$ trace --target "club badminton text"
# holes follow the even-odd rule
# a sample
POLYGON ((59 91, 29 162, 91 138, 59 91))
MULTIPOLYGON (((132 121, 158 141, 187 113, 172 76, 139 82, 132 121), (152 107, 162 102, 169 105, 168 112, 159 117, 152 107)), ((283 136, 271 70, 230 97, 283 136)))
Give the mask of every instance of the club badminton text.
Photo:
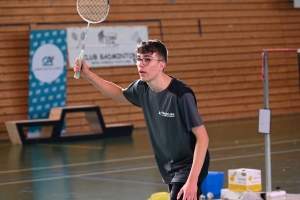
POLYGON ((116 53, 112 54, 108 53, 110 54, 98 54, 100 55, 94 54, 86 54, 85 53, 84 58, 87 62, 91 62, 93 64, 110 63, 110 61, 119 62, 117 61, 124 62, 132 62, 132 59, 137 56, 136 55, 135 53, 116 53))

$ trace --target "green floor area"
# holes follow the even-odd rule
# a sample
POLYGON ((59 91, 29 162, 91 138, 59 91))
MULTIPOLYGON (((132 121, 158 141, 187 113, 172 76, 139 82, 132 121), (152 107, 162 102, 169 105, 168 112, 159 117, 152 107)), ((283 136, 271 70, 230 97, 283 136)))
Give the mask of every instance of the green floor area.
MULTIPOLYGON (((12 146, 9 141, 0 141, 0 157, 1 161, 0 168, 0 200, 7 200, 93 200, 114 200, 118 199, 127 200, 147 200, 154 192, 167 192, 167 187, 163 184, 153 156, 146 129, 135 129, 131 137, 122 137, 93 140, 86 140, 74 142, 49 144, 38 144, 19 146, 12 146)), ((257 119, 207 123, 205 125, 210 138, 209 148, 211 155, 210 171, 216 171, 225 172, 223 188, 227 188, 227 175, 228 169, 246 168, 261 169, 263 189, 265 191, 265 143, 263 134, 258 134, 257 119)), ((271 159, 272 189, 279 187, 289 193, 300 194, 300 115, 294 115, 285 117, 273 117, 271 124, 271 159)))

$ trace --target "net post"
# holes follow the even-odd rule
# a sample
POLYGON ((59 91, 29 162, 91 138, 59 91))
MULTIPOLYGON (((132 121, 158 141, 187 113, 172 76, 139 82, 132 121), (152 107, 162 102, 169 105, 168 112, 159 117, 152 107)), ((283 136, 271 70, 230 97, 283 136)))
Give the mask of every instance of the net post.
POLYGON ((297 49, 298 57, 298 69, 299 83, 299 89, 300 87, 300 49, 297 49))
MULTIPOLYGON (((272 188, 271 183, 271 162, 270 143, 270 134, 265 134, 265 154, 266 178, 266 192, 271 192, 272 188)), ((267 51, 268 50, 264 49, 263 65, 264 77, 263 81, 264 99, 264 107, 265 109, 269 109, 269 87, 268 68, 268 56, 267 51)))

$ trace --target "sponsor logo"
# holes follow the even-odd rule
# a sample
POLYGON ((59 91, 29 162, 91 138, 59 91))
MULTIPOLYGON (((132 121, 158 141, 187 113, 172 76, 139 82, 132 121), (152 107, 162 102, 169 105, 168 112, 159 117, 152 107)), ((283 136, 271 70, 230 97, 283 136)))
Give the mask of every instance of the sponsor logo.
POLYGON ((42 65, 45 66, 53 66, 53 64, 54 56, 45 56, 42 60, 42 65))
POLYGON ((64 58, 62 53, 60 49, 56 46, 52 44, 45 44, 41 46, 35 51, 35 52, 32 59, 32 69, 31 69, 34 75, 39 81, 43 82, 50 83, 55 80, 63 73, 64 65, 64 58))
POLYGON ((100 44, 104 44, 110 46, 117 46, 118 44, 116 43, 118 35, 118 34, 113 32, 105 33, 104 34, 104 30, 103 30, 98 33, 98 39, 100 44))
POLYGON ((164 117, 175 117, 175 114, 174 113, 170 113, 161 111, 160 110, 158 114, 164 117))

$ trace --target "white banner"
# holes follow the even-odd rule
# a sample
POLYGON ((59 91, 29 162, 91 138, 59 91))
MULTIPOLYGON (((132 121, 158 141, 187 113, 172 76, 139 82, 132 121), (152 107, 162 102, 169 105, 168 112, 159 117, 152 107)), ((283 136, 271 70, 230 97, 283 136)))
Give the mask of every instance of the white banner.
MULTIPOLYGON (((119 26, 109 27, 89 27, 88 34, 86 40, 84 52, 84 57, 89 67, 117 66, 123 66, 134 65, 133 59, 136 55, 135 51, 136 45, 140 43, 144 40, 148 40, 148 31, 147 26, 119 26)), ((84 27, 80 28, 76 27, 68 27, 67 30, 67 43, 69 64, 72 68, 74 62, 79 55, 83 45, 86 28, 84 27)))

